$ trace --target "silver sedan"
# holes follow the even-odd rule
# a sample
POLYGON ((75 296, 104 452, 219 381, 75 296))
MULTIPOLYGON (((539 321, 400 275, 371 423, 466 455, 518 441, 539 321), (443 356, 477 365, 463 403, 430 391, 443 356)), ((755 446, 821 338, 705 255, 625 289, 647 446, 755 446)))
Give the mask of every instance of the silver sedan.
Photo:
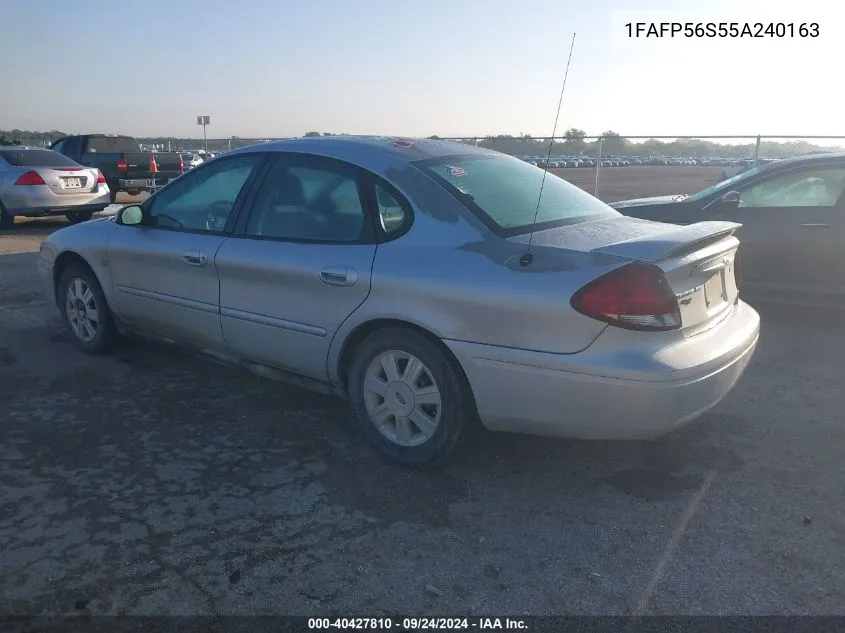
POLYGON ((38 264, 76 345, 89 354, 106 351, 119 333, 148 334, 240 363, 265 376, 289 379, 347 397, 364 430, 379 449, 402 464, 423 464, 441 461, 458 445, 475 418, 492 430, 595 439, 653 438, 691 421, 729 393, 751 358, 758 339, 759 315, 737 296, 735 222, 705 222, 684 227, 628 218, 558 177, 512 157, 452 142, 381 137, 335 137, 280 141, 237 150, 192 170, 137 206, 124 207, 114 220, 98 220, 56 231, 43 244, 38 264))
POLYGON ((103 175, 98 169, 84 167, 67 157, 52 150, 14 146, 10 147, 0 147, 0 230, 12 226, 15 216, 40 217, 54 215, 64 215, 73 223, 89 220, 94 213, 103 209, 110 204, 110 192, 103 175))

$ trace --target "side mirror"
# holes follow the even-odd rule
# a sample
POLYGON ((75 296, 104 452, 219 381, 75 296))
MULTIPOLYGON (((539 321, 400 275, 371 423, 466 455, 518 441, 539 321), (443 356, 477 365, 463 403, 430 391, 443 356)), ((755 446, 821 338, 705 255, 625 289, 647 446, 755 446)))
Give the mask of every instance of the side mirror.
POLYGON ((733 190, 727 192, 720 197, 709 204, 705 207, 705 211, 721 215, 734 215, 738 212, 740 201, 740 192, 733 190))
POLYGON ((133 205, 122 208, 118 215, 117 220, 118 224, 125 225, 139 225, 142 223, 144 215, 142 207, 138 205, 133 205))

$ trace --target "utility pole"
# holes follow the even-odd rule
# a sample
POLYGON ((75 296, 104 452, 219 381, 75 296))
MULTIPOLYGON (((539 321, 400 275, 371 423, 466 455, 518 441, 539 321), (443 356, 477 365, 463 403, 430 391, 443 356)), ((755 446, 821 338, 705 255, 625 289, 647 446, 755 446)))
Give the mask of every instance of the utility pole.
POLYGON ((207 145, 207 136, 206 129, 207 125, 210 125, 210 116, 206 115, 197 116, 197 124, 202 125, 203 129, 204 141, 204 150, 206 154, 208 152, 207 145))

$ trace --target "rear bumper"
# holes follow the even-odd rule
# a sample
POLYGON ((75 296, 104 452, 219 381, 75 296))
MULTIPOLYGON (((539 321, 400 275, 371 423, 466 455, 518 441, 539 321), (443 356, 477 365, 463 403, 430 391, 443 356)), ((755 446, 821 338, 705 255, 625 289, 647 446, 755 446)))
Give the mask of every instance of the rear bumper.
POLYGON ((599 343, 605 334, 600 335, 596 343, 578 354, 549 354, 452 341, 445 341, 455 354, 467 374, 482 422, 491 430, 586 439, 624 440, 656 438, 691 421, 721 401, 731 390, 752 357, 759 337, 759 316, 749 305, 740 302, 726 321, 712 331, 687 339, 677 340, 665 348, 621 349, 613 340, 615 333, 611 332, 605 344, 599 343))
POLYGON ((98 212, 110 204, 110 193, 107 186, 100 185, 95 192, 87 193, 59 195, 52 192, 46 187, 14 187, 20 190, 3 194, 4 205, 9 213, 14 216, 39 217, 89 211, 98 212))
POLYGON ((182 174, 168 172, 156 174, 154 179, 151 173, 149 178, 140 179, 136 178, 132 179, 126 179, 122 178, 117 181, 117 185, 118 190, 136 190, 148 191, 155 190, 162 187, 182 174))

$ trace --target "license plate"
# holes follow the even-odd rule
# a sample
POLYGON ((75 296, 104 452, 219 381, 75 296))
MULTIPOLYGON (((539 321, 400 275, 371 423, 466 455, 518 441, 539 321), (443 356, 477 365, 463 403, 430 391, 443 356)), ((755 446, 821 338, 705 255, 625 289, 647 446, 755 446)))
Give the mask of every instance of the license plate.
POLYGON ((720 271, 710 277, 704 285, 705 300, 708 308, 716 306, 726 301, 724 285, 724 280, 722 272, 720 271))
POLYGON ((64 188, 82 188, 82 182, 81 178, 77 177, 65 177, 60 179, 63 184, 64 188))

